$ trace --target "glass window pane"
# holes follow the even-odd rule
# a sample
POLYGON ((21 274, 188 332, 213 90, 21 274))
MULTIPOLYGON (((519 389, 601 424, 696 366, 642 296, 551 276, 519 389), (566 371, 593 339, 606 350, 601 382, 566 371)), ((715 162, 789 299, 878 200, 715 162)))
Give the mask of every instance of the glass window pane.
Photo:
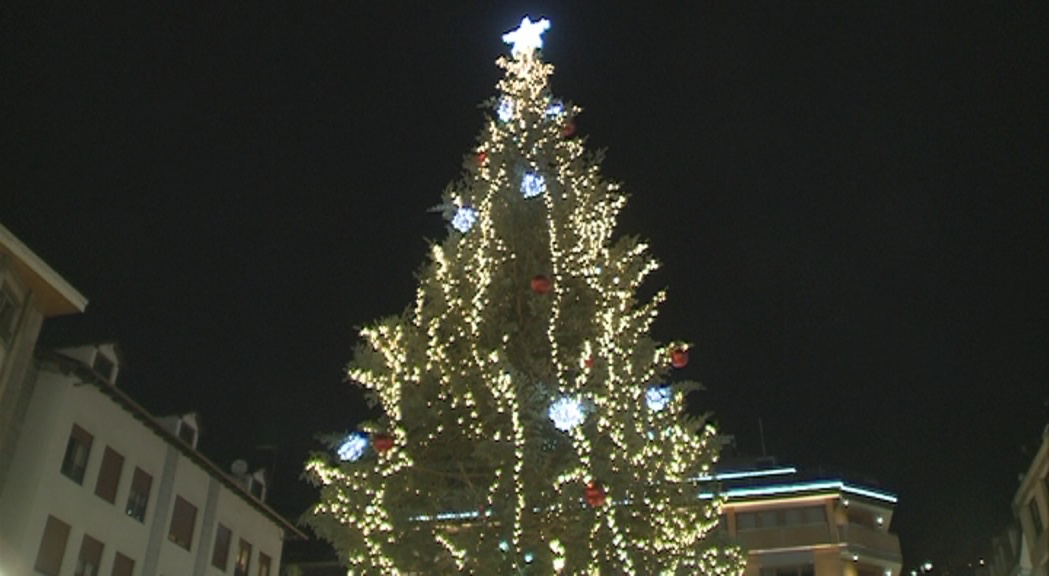
POLYGON ((92 435, 74 423, 69 437, 61 469, 61 473, 81 485, 82 483, 93 439, 92 435))
POLYGON ((124 460, 123 456, 107 446, 103 456, 95 491, 96 495, 110 503, 114 503, 124 460))
POLYGON ((34 567, 37 572, 46 576, 57 576, 60 572, 64 553, 70 531, 71 526, 50 515, 46 523, 38 551, 34 567))
POLYGON ((170 540, 179 546, 189 550, 191 549, 197 509, 195 506, 180 496, 176 496, 172 513, 172 517, 168 536, 170 540))
POLYGON ((231 540, 231 530, 222 524, 218 524, 212 558, 212 566, 225 571, 227 566, 229 549, 231 540))

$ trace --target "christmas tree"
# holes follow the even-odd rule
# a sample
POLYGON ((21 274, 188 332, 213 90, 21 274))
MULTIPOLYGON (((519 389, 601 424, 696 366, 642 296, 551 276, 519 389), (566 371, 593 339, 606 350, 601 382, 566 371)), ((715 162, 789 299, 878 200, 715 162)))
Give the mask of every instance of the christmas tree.
POLYGON ((712 425, 684 412, 684 395, 695 385, 670 382, 669 373, 688 362, 686 343, 659 344, 649 335, 663 292, 640 302, 638 286, 658 265, 637 237, 612 238, 617 217, 626 200, 617 185, 599 175, 600 155, 588 153, 574 131, 575 105, 552 98, 547 84, 553 68, 541 59, 542 34, 550 24, 527 20, 504 37, 512 53, 496 62, 505 71, 476 149, 466 155, 462 179, 446 188, 442 209, 450 223, 448 237, 433 247, 420 275, 416 301, 403 313, 364 329, 347 377, 362 387, 383 416, 333 444, 334 454, 316 454, 307 465, 307 476, 321 488, 321 498, 305 519, 317 534, 330 541, 351 570, 358 573, 613 574, 740 574, 744 563, 739 549, 713 541, 721 503, 717 498, 701 498, 697 482, 709 477, 717 456, 712 425))

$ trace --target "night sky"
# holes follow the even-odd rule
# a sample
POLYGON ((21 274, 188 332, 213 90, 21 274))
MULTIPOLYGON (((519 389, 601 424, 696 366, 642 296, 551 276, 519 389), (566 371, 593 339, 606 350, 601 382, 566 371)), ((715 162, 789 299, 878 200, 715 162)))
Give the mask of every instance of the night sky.
POLYGON ((781 463, 846 470, 900 496, 894 527, 901 536, 906 564, 972 560, 1010 518, 1010 498, 1046 423, 1049 392, 1049 104, 1047 4, 927 2, 726 2, 661 12, 634 2, 474 3, 341 2, 307 7, 261 3, 129 2, 125 4, 7 2, 0 13, 0 221, 90 300, 86 315, 49 322, 44 341, 116 339, 126 358, 119 385, 155 414, 199 410, 203 423, 202 450, 224 466, 239 455, 276 470, 273 505, 292 518, 304 511, 314 492, 297 478, 315 433, 351 429, 366 413, 360 393, 341 379, 359 326, 409 305, 428 239, 443 238, 446 224, 428 210, 455 178, 483 123, 481 103, 495 94, 502 35, 526 14, 551 18, 544 54, 556 67, 552 91, 585 109, 576 124, 591 149, 608 148, 603 172, 631 194, 619 230, 644 236, 664 266, 645 287, 670 291, 654 334, 696 344, 684 374, 709 388, 695 399, 746 452, 760 453, 759 417, 768 449, 781 463), (276 455, 254 448, 276 444, 276 455))

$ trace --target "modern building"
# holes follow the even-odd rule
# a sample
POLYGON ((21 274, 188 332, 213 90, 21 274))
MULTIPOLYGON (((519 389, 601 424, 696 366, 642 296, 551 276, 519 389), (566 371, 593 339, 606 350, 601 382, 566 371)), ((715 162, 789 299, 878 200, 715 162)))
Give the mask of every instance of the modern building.
POLYGON ((229 474, 196 451, 200 426, 195 414, 156 419, 115 385, 120 371, 120 356, 114 344, 100 344, 38 353, 31 369, 29 400, 21 435, 0 501, 0 575, 44 574, 49 576, 110 575, 236 575, 269 576, 278 574, 284 540, 305 535, 265 503, 265 475, 237 462, 229 474))
POLYGON ((87 304, 87 299, 27 247, 4 226, 0 224, 0 493, 2 493, 12 457, 20 435, 29 396, 25 393, 34 351, 44 319, 83 312, 87 304))
POLYGON ((723 467, 713 478, 720 486, 724 501, 722 529, 748 552, 745 576, 899 576, 903 564, 899 538, 889 530, 897 498, 888 492, 833 476, 804 476, 794 467, 776 465, 770 461, 765 465, 731 469, 723 467))

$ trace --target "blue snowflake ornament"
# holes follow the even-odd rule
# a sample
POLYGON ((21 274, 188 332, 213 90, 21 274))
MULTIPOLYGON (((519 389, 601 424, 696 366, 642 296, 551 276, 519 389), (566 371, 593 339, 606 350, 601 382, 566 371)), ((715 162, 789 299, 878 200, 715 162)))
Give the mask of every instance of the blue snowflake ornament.
POLYGON ((646 392, 646 403, 649 409, 655 412, 663 411, 669 403, 672 397, 672 392, 669 386, 666 385, 650 386, 646 392))
POLYGON ((478 217, 477 210, 468 205, 458 207, 451 221, 451 225, 457 230, 462 233, 466 233, 472 228, 478 217))
POLYGON ((354 432, 347 436, 337 449, 337 453, 340 459, 344 461, 357 461, 363 455, 369 444, 367 436, 359 432, 354 432))
POLYGON ((538 196, 542 194, 546 191, 546 187, 545 178, 541 175, 532 172, 528 172, 523 175, 521 186, 521 193, 526 198, 530 198, 538 196))
POLYGON ((558 429, 566 432, 582 424, 586 417, 582 403, 578 398, 565 396, 560 398, 551 404, 548 414, 554 425, 558 429))

